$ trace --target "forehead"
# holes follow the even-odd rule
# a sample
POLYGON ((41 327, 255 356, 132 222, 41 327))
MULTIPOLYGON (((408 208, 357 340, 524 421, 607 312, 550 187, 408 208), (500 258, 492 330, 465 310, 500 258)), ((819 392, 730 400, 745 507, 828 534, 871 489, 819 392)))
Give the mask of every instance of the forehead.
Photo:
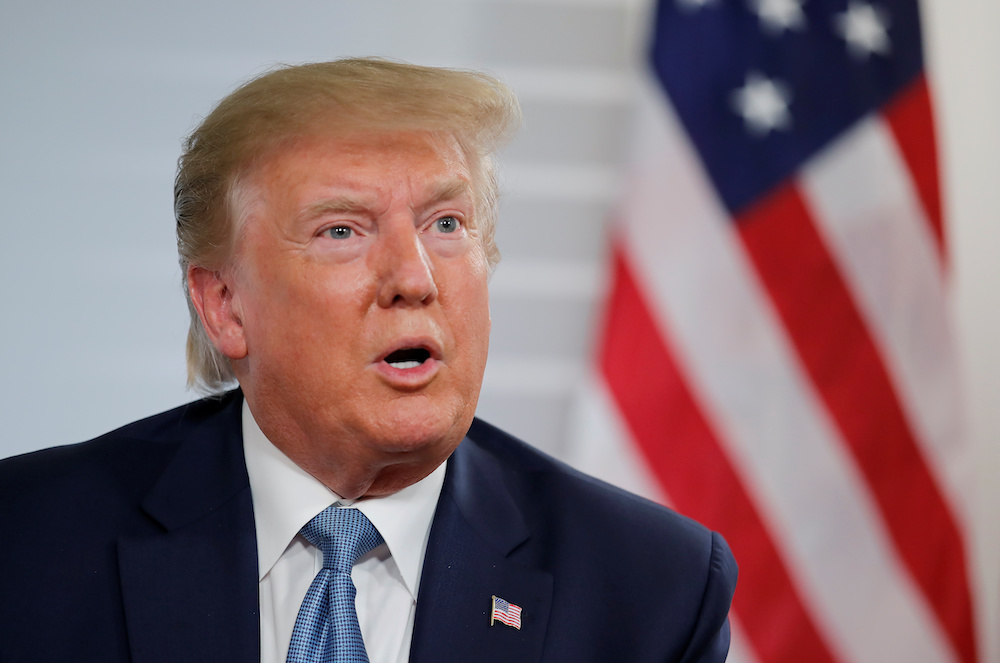
POLYGON ((251 179, 267 188, 289 191, 310 188, 330 187, 372 195, 389 194, 402 189, 417 195, 437 190, 444 186, 454 189, 458 183, 472 184, 467 159, 457 140, 452 135, 422 131, 355 131, 351 132, 320 132, 297 136, 272 152, 260 162, 251 179))

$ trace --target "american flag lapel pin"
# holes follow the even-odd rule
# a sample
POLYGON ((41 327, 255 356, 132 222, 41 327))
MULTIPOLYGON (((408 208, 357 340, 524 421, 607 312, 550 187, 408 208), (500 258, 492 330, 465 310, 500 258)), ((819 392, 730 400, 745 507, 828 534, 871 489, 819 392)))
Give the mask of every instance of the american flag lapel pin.
POLYGON ((493 594, 492 601, 490 625, 493 626, 496 620, 510 626, 520 630, 521 626, 521 616, 522 608, 507 601, 493 594))

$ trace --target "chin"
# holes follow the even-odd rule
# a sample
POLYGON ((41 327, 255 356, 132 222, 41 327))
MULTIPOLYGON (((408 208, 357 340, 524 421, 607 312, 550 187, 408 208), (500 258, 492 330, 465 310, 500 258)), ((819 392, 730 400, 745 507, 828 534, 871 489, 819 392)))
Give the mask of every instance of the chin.
POLYGON ((399 427, 382 438, 381 447, 384 452, 394 454, 408 454, 421 455, 422 451, 432 455, 439 453, 446 448, 448 455, 464 436, 464 431, 454 426, 421 426, 411 425, 399 427))
POLYGON ((473 414, 456 416, 452 413, 429 411, 424 407, 415 412, 403 407, 402 411, 388 413, 379 421, 379 445, 384 452, 394 454, 406 454, 435 456, 447 457, 461 441, 471 425, 473 414))

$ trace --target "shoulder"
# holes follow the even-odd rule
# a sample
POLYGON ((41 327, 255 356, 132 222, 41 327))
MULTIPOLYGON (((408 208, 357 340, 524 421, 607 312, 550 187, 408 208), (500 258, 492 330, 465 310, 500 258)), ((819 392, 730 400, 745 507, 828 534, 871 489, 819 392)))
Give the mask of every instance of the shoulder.
POLYGON ((220 419, 218 415, 238 399, 238 392, 231 392, 220 397, 203 399, 133 422, 88 441, 45 449, 0 460, 0 503, 7 505, 19 503, 36 508, 50 501, 86 501, 90 495, 96 500, 100 494, 114 493, 117 498, 138 497, 145 492, 172 457, 182 442, 212 426, 220 419))
POLYGON ((711 546, 711 532, 699 523, 668 508, 583 473, 493 426, 476 419, 468 436, 484 459, 479 462, 493 462, 506 479, 508 486, 535 512, 541 512, 550 518, 569 519, 570 526, 586 527, 591 533, 596 527, 611 533, 639 529, 646 536, 666 535, 672 543, 679 540, 692 547, 711 546))
POLYGON ((522 562, 544 568, 555 577, 554 608, 565 605, 568 614, 577 612, 572 606, 615 603, 623 622, 623 637, 631 639, 630 660, 723 660, 728 646, 727 616, 737 580, 737 565, 723 537, 686 516, 580 472, 484 422, 476 421, 469 433, 470 449, 466 451, 482 466, 493 465, 482 473, 495 472, 520 508, 532 536, 517 554, 522 562))
MULTIPOLYGON (((186 466, 199 465, 212 448, 224 448, 213 429, 239 426, 239 400, 232 396, 200 401, 132 423, 87 442, 44 450, 0 461, 0 540, 11 543, 0 547, 0 567, 13 571, 0 576, 0 623, 26 625, 2 639, 0 659, 33 660, 70 660, 67 651, 84 651, 83 659, 128 660, 123 633, 126 572, 121 551, 158 551, 152 566, 169 571, 192 540, 169 536, 170 525, 149 509, 150 497, 164 494, 164 479, 171 479, 167 510, 158 502, 152 503, 162 511, 191 512, 190 504, 226 481, 210 465, 206 471, 171 475, 181 461, 193 456, 186 466), (61 637, 39 644, 35 624, 59 623, 61 637)), ((130 576, 131 591, 159 591, 145 577, 133 554, 130 576)), ((248 499, 241 514, 252 520, 248 499)))
POLYGON ((468 434, 483 462, 494 462, 508 488, 522 507, 524 516, 534 532, 554 546, 562 542, 575 546, 586 541, 585 549, 599 554, 613 550, 616 557, 657 568, 668 558, 672 567, 705 578, 713 570, 735 580, 736 566, 728 547, 722 537, 699 523, 667 507, 628 492, 577 470, 487 423, 477 420, 468 434))
MULTIPOLYGON (((122 536, 143 535, 160 531, 160 524, 143 508, 146 500, 184 453, 198 457, 211 456, 210 448, 223 447, 214 429, 239 424, 239 399, 231 393, 222 399, 204 399, 130 424, 86 442, 43 450, 0 461, 0 538, 19 541, 18 545, 0 547, 0 566, 23 569, 24 583, 39 577, 36 572, 48 565, 61 564, 62 573, 81 578, 82 569, 113 569, 115 542, 122 536), (70 546, 75 551, 71 559, 59 559, 70 546)), ((174 499, 182 501, 196 486, 188 481, 183 492, 173 492, 174 499)), ((0 579, 0 594, 8 584, 22 582, 16 576, 0 579)), ((214 476, 201 481, 216 484, 222 480, 214 476)))

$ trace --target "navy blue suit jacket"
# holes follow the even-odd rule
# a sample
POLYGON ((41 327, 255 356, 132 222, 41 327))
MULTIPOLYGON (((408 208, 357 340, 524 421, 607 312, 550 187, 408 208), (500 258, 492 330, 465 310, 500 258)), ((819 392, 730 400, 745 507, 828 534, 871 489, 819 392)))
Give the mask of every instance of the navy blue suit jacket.
MULTIPOLYGON (((251 495, 242 450, 239 391, 218 400, 204 400, 129 425, 87 443, 33 453, 0 462, 0 661, 12 663, 35 661, 231 662, 252 663, 258 661, 257 562, 251 495)), ((411 650, 411 662, 724 661, 729 640, 727 614, 736 579, 736 565, 722 537, 675 513, 576 472, 478 420, 451 458, 430 535, 421 582, 411 650), (493 594, 522 607, 521 630, 489 621, 493 594)))

